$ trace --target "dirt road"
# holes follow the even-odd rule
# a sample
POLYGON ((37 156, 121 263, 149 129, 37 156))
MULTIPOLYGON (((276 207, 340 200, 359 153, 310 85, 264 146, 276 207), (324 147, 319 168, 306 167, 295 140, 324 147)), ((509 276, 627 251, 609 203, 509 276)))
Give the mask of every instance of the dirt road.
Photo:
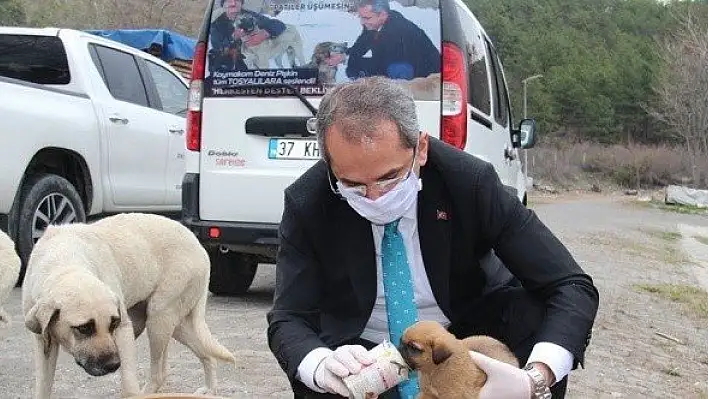
MULTIPOLYGON (((592 275, 600 290, 601 304, 590 349, 587 354, 586 369, 573 371, 568 397, 573 398, 708 398, 708 319, 697 316, 701 305, 708 307, 689 287, 698 287, 699 279, 708 277, 708 242, 704 243, 700 237, 708 237, 708 217, 676 214, 635 205, 623 204, 605 197, 585 197, 581 199, 532 199, 531 206, 568 246, 584 268, 592 275), (662 298, 664 294, 694 302, 694 307, 662 298)), ((273 297, 274 267, 264 264, 249 295, 241 299, 211 298, 208 309, 208 322, 217 338, 235 353, 238 363, 236 370, 223 365, 219 368, 220 394, 231 397, 291 397, 286 380, 265 343, 265 314, 273 297)), ((0 398, 27 398, 32 396, 34 384, 32 342, 24 328, 20 311, 20 291, 15 290, 6 308, 14 317, 12 327, 0 331, 0 398)), ((54 387, 57 398, 118 398, 119 375, 92 378, 74 364, 70 357, 61 353, 54 387)), ((191 393, 203 384, 201 365, 192 354, 174 341, 170 348, 169 390, 191 393)), ((141 381, 145 380, 148 363, 146 337, 138 339, 141 381)))

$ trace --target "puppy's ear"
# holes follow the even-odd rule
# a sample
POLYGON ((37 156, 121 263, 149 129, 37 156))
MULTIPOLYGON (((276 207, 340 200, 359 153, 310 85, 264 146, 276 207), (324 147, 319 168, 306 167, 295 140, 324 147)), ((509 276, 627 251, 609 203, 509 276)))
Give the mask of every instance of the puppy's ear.
POLYGON ((438 342, 433 345, 432 351, 432 359, 434 364, 437 365, 445 361, 452 355, 452 351, 443 343, 438 342))
POLYGON ((60 311, 57 305, 53 302, 41 298, 30 310, 25 316, 25 325, 28 330, 35 334, 41 334, 43 339, 45 357, 49 354, 52 341, 50 330, 52 323, 54 323, 59 316, 60 311))

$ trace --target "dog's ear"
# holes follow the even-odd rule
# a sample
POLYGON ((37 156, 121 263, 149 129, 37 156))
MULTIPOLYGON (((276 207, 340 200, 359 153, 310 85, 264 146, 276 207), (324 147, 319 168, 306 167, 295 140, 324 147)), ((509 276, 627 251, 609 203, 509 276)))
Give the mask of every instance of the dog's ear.
POLYGON ((41 334, 43 339, 45 356, 48 355, 51 345, 51 339, 50 328, 52 323, 54 323, 59 316, 60 311, 58 307, 53 301, 49 301, 41 298, 30 310, 25 316, 25 325, 33 334, 41 334))
POLYGON ((452 352, 444 343, 438 342, 433 345, 432 351, 432 359, 434 364, 437 365, 445 361, 452 355, 452 352))

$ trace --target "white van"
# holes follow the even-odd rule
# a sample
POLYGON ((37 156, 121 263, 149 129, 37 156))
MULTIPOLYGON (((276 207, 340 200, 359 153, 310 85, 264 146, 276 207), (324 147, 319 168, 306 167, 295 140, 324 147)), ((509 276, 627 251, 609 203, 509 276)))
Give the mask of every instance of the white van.
POLYGON ((508 92, 502 68, 494 47, 476 18, 461 0, 245 0, 210 0, 193 61, 187 128, 187 173, 183 182, 183 223, 193 230, 212 256, 211 292, 230 296, 245 292, 252 282, 258 263, 273 263, 278 245, 278 226, 283 211, 283 190, 320 158, 316 139, 308 125, 323 95, 331 86, 364 76, 385 75, 408 87, 416 98, 421 128, 447 143, 492 163, 506 187, 525 203, 526 185, 517 150, 535 145, 535 122, 531 119, 521 121, 517 130, 512 124, 508 92))

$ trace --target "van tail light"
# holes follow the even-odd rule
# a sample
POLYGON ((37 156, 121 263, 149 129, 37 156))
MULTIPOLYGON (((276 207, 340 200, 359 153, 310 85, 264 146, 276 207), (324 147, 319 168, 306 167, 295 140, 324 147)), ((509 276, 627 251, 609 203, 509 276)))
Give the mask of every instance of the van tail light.
POLYGON ((467 139, 467 93, 468 89, 466 69, 465 55, 457 45, 451 42, 443 42, 442 49, 442 118, 441 140, 459 149, 464 149, 467 139))
POLYGON ((202 108, 202 103, 204 91, 204 84, 206 57, 206 42, 198 42, 195 49, 192 65, 192 70, 188 98, 187 111, 187 126, 186 145, 188 150, 192 151, 199 152, 201 148, 202 108))

